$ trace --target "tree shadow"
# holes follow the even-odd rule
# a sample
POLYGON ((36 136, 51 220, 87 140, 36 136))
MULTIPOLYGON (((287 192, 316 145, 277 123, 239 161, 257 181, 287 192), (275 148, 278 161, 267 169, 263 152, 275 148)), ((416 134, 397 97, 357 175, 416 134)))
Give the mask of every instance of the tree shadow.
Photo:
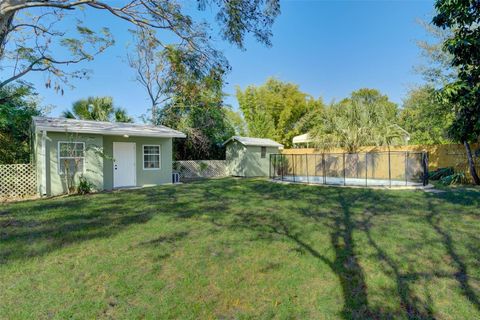
MULTIPOLYGON (((45 200, 41 200, 35 203, 24 203, 17 205, 13 204, 4 209, 5 213, 0 220, 0 265, 16 260, 21 260, 44 255, 68 246, 93 239, 111 237, 132 225, 146 223, 156 214, 161 213, 158 206, 148 201, 145 195, 154 191, 131 190, 106 194, 100 194, 88 196, 76 196, 45 200)), ((171 198, 168 189, 156 190, 157 194, 166 193, 171 198)))
MULTIPOLYGON (((440 238, 447 253, 454 265, 456 271, 453 275, 464 295, 479 312, 480 310, 480 299, 478 294, 470 283, 470 278, 468 272, 468 268, 461 255, 457 253, 451 234, 441 226, 441 214, 437 210, 431 199, 428 203, 428 214, 426 219, 431 226, 440 238)), ((473 249, 476 253, 475 256, 479 256, 480 252, 478 247, 469 249, 473 249)))
POLYGON ((377 215, 373 214, 369 214, 369 211, 365 211, 365 216, 361 224, 362 229, 366 235, 370 246, 375 249, 378 259, 386 264, 387 268, 386 272, 394 277, 396 285, 396 292, 400 299, 400 308, 404 310, 408 319, 435 319, 434 313, 431 306, 431 303, 424 303, 414 295, 410 287, 410 282, 417 280, 421 277, 426 278, 434 276, 448 276, 450 275, 412 273, 412 272, 403 273, 392 257, 375 241, 371 233, 371 219, 377 215))
POLYGON ((369 308, 367 289, 364 272, 356 256, 353 232, 356 227, 349 207, 355 204, 355 199, 347 199, 339 195, 337 199, 341 204, 341 214, 332 212, 326 216, 308 211, 303 212, 307 217, 319 220, 328 219, 331 227, 330 240, 336 256, 332 259, 321 253, 306 241, 302 239, 304 235, 289 221, 273 213, 257 212, 243 212, 237 215, 235 221, 224 223, 212 218, 212 222, 217 226, 233 229, 246 229, 256 232, 258 240, 273 240, 285 238, 296 244, 299 251, 306 252, 328 266, 338 278, 343 291, 344 303, 342 317, 346 319, 378 319, 391 318, 389 314, 369 308))

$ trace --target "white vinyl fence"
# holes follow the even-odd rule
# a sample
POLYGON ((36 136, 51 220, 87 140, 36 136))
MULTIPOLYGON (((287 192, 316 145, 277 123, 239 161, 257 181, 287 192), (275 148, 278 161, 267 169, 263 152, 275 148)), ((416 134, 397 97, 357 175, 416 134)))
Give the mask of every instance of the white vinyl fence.
POLYGON ((6 165, 0 165, 0 198, 23 197, 33 196, 37 194, 36 185, 36 179, 35 166, 32 164, 10 164, 6 165))
POLYGON ((205 178, 216 178, 225 177, 229 175, 227 161, 225 160, 185 160, 183 161, 175 161, 173 164, 173 170, 179 173, 181 180, 189 180, 205 178))

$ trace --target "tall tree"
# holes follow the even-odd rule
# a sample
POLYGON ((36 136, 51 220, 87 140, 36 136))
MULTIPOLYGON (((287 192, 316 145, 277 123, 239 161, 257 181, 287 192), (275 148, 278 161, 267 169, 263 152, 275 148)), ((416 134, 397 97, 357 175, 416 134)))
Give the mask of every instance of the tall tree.
POLYGON ((226 108, 226 116, 227 120, 232 127, 233 127, 235 135, 242 136, 246 136, 247 134, 247 125, 241 113, 233 110, 229 108, 226 108))
POLYGON ((349 152, 356 152, 362 146, 402 144, 408 136, 407 132, 397 124, 397 108, 395 104, 389 101, 388 97, 373 89, 361 89, 352 93, 350 97, 328 107, 325 112, 317 117, 311 117, 312 124, 311 125, 310 135, 314 143, 320 148, 326 150, 336 147, 344 148, 349 152))
POLYGON ((478 0, 436 0, 435 5, 437 13, 433 20, 433 24, 441 28, 451 30, 452 36, 444 42, 444 50, 452 55, 451 65, 458 70, 457 79, 444 86, 441 92, 445 102, 452 104, 455 117, 449 129, 449 135, 454 139, 461 142, 465 147, 471 176, 475 184, 480 184, 480 179, 476 171, 470 143, 478 140, 480 136, 480 6, 478 0))
POLYGON ((447 134, 447 130, 452 123, 453 115, 450 109, 439 98, 435 89, 429 85, 424 86, 413 89, 408 93, 407 97, 404 101, 399 117, 399 125, 410 133, 410 144, 442 144, 452 142, 447 134))
POLYGON ((71 110, 67 110, 62 113, 62 116, 69 118, 87 120, 119 122, 133 122, 133 120, 127 113, 125 109, 114 106, 113 99, 112 97, 87 97, 89 98, 79 100, 73 103, 71 110))
POLYGON ((399 118, 399 124, 409 132, 411 136, 410 143, 417 144, 439 144, 452 142, 452 139, 448 137, 447 130, 452 123, 453 113, 449 104, 443 103, 439 98, 436 90, 457 78, 457 69, 451 63, 453 58, 451 54, 443 49, 443 42, 451 36, 451 31, 448 29, 443 29, 424 21, 419 21, 429 36, 430 40, 421 40, 416 42, 420 50, 422 59, 420 64, 415 67, 415 71, 422 77, 426 84, 422 86, 411 89, 403 103, 399 118))
POLYGON ((38 116, 42 114, 43 110, 39 105, 35 94, 30 87, 22 86, 15 86, 11 85, 0 88, 0 164, 26 163, 30 161, 31 149, 31 120, 32 116, 38 116))
POLYGON ((421 76, 428 86, 438 89, 449 83, 457 78, 457 68, 451 65, 453 56, 447 51, 443 50, 443 43, 453 35, 450 29, 443 29, 422 20, 420 20, 420 23, 424 28, 430 40, 421 40, 417 41, 417 45, 420 50, 421 56, 421 63, 415 66, 415 71, 421 76))
POLYGON ((310 112, 320 112, 323 108, 323 104, 321 100, 316 100, 311 96, 300 91, 298 85, 284 82, 270 77, 262 86, 249 86, 243 91, 238 87, 236 94, 239 104, 241 110, 247 123, 248 131, 249 135, 258 137, 271 138, 283 144, 288 147, 292 145, 292 138, 301 133, 298 124, 300 119, 310 112))
POLYGON ((174 140, 174 147, 175 159, 189 160, 208 159, 224 159, 225 155, 222 143, 234 134, 234 129, 228 121, 226 113, 229 110, 223 106, 223 94, 222 90, 223 84, 222 79, 214 69, 208 76, 194 82, 191 78, 194 78, 189 71, 177 78, 182 80, 176 81, 178 90, 173 91, 172 99, 159 111, 158 118, 155 123, 168 126, 186 133, 186 139, 178 139, 174 140))
MULTIPOLYGON (((107 27, 96 31, 79 21, 75 33, 67 34, 55 25, 80 10, 86 14, 95 11, 104 12, 129 23, 148 32, 159 30, 164 39, 170 39, 178 45, 198 53, 196 63, 203 66, 205 72, 210 68, 204 62, 215 60, 217 51, 210 49, 210 28, 205 22, 197 23, 186 12, 183 2, 172 0, 142 0, 120 1, 107 0, 103 1, 93 0, 1 0, 0 5, 0 66, 3 70, 0 87, 20 79, 30 72, 38 71, 47 73, 47 85, 52 86, 52 77, 54 81, 53 87, 59 89, 70 76, 81 77, 86 75, 85 70, 71 71, 70 65, 80 62, 90 60, 114 43, 107 27), (11 69, 12 73, 8 74, 4 71, 11 69), (63 46, 66 50, 58 49, 63 46)), ((243 49, 245 35, 249 33, 262 43, 270 44, 271 27, 280 10, 279 0, 240 0, 234 1, 212 0, 197 0, 198 11, 204 11, 207 7, 214 10, 221 34, 224 39, 243 49)), ((155 38, 160 44, 165 45, 160 35, 155 38)), ((75 15, 74 19, 81 20, 82 15, 75 15)))

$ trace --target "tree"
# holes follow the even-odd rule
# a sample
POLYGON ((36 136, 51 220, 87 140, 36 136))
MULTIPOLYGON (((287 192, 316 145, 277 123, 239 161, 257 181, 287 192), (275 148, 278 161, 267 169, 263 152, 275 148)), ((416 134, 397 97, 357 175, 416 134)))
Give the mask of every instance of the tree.
POLYGON ((230 125, 234 130, 235 135, 242 136, 246 136, 247 134, 247 125, 241 113, 233 110, 229 108, 225 108, 226 118, 228 122, 230 125))
POLYGON ((443 49, 443 43, 453 35, 450 29, 443 29, 421 20, 420 23, 433 40, 429 41, 421 40, 416 42, 420 50, 422 59, 422 63, 415 67, 415 71, 420 74, 429 87, 440 88, 457 78, 457 68, 451 65, 453 56, 448 52, 443 49))
POLYGON ((435 7, 437 12, 433 20, 433 24, 441 28, 451 30, 452 36, 445 41, 443 47, 445 51, 452 55, 451 65, 458 70, 458 78, 443 87, 441 91, 441 95, 445 103, 449 103, 453 107, 454 119, 448 131, 451 138, 460 142, 465 146, 471 176, 475 184, 480 184, 480 179, 475 168, 475 162, 471 150, 470 143, 478 140, 480 136, 480 8, 478 1, 468 0, 464 1, 436 0, 435 7))
POLYGON ((31 120, 32 116, 40 116, 44 111, 39 106, 36 95, 31 88, 23 86, 15 86, 11 85, 0 88, 0 164, 26 163, 30 161, 31 149, 31 120))
POLYGON ((135 79, 146 89, 151 109, 151 117, 146 121, 151 122, 158 118, 158 111, 164 102, 168 101, 171 97, 167 93, 168 82, 167 75, 168 62, 167 55, 167 50, 163 50, 159 49, 160 45, 155 39, 154 33, 141 29, 132 32, 136 41, 135 47, 132 54, 127 55, 129 64, 135 71, 135 79))
MULTIPOLYGON (((48 73, 46 86, 51 86, 54 77, 54 87, 61 91, 61 85, 71 77, 82 77, 87 75, 85 70, 72 71, 69 65, 93 59, 95 55, 100 53, 114 43, 107 27, 96 31, 83 24, 81 20, 77 23, 76 32, 70 35, 56 29, 56 25, 68 17, 67 13, 81 10, 87 14, 93 10, 105 12, 149 33, 158 29, 165 39, 169 39, 186 49, 197 52, 197 62, 206 72, 211 67, 205 62, 215 60, 217 51, 210 50, 210 41, 209 26, 204 23, 197 23, 187 14, 181 3, 173 0, 142 0, 120 1, 107 0, 103 1, 93 0, 1 0, 0 5, 0 69, 13 71, 8 75, 4 74, 0 82, 0 87, 20 79, 29 72, 39 71, 48 73), (63 57, 61 53, 68 51, 63 57), (62 46, 65 50, 59 50, 62 46)), ((199 0, 197 8, 202 11, 207 8, 215 10, 222 38, 243 48, 246 33, 250 33, 261 42, 270 44, 271 27, 280 10, 279 0, 241 0, 233 1, 211 0, 199 0)), ((162 46, 166 45, 158 35, 155 40, 162 46)), ((78 14, 75 19, 81 19, 78 14)))
POLYGON ((89 98, 79 100, 73 103, 72 110, 65 110, 62 115, 67 118, 101 121, 120 122, 133 122, 133 120, 127 113, 125 109, 119 108, 114 106, 113 99, 112 97, 87 97, 89 98))
POLYGON ((323 108, 323 104, 321 100, 316 100, 311 96, 300 91, 298 85, 283 82, 274 78, 270 78, 262 86, 248 86, 243 92, 239 87, 236 94, 240 108, 244 116, 248 129, 248 134, 253 136, 273 139, 283 144, 287 147, 292 145, 292 138, 296 135, 303 133, 297 125, 300 119, 310 112, 320 112, 323 108))
POLYGON ((452 142, 447 134, 447 130, 452 122, 453 114, 449 104, 442 103, 438 96, 436 89, 440 88, 446 84, 457 78, 457 69, 451 65, 452 58, 451 54, 443 50, 443 42, 451 36, 451 31, 448 29, 443 29, 423 21, 419 21, 433 40, 429 41, 417 41, 417 44, 421 51, 422 63, 415 68, 416 72, 420 74, 427 84, 410 90, 403 104, 399 118, 399 124, 409 132, 411 136, 410 143, 417 144, 440 144, 452 142))
POLYGON ((410 143, 415 144, 445 144, 453 141, 447 136, 447 130, 452 122, 453 116, 450 110, 442 102, 438 97, 436 90, 431 85, 424 85, 424 86, 413 89, 408 93, 407 97, 404 101, 399 117, 399 125, 410 133, 410 143))
POLYGON ((396 123, 397 111, 396 105, 388 100, 388 97, 373 89, 361 89, 352 93, 350 98, 346 99, 327 108, 324 113, 316 117, 310 117, 312 122, 311 129, 309 133, 314 143, 320 148, 326 150, 336 147, 344 148, 349 152, 357 152, 361 146, 374 146, 399 144, 404 143, 408 133, 396 123))
MULTIPOLYGON (((234 134, 234 129, 228 121, 226 113, 228 109, 223 104, 222 79, 218 77, 216 71, 212 70, 209 76, 205 77, 200 81, 190 81, 190 76, 188 80, 178 82, 179 85, 177 94, 173 95, 168 104, 161 109, 158 114, 158 118, 155 123, 168 126, 181 131, 187 135, 186 139, 174 139, 174 146, 175 159, 189 160, 206 159, 224 159, 225 155, 222 143, 234 134)), ((185 75, 191 75, 188 71, 185 75)), ((179 79, 184 79, 182 75, 179 79)))

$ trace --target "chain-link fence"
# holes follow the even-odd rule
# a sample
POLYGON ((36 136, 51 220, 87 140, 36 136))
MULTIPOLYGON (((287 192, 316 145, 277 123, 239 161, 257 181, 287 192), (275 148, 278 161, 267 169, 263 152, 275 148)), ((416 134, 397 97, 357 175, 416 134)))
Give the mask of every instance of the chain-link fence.
POLYGON ((412 186, 426 186, 428 182, 428 156, 427 152, 393 151, 391 152, 347 153, 297 154, 271 154, 270 159, 270 178, 276 180, 295 182, 331 185, 397 187, 412 186))

